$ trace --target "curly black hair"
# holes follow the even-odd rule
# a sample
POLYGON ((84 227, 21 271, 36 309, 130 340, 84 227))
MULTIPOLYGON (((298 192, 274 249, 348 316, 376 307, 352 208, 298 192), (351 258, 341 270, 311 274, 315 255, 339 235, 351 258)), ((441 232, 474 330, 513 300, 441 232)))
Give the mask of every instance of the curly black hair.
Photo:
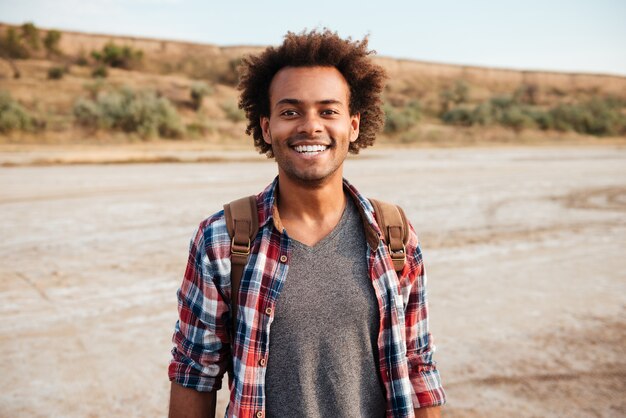
POLYGON ((273 156, 271 146, 264 141, 260 121, 260 117, 270 117, 269 87, 276 73, 284 67, 305 67, 322 66, 335 67, 343 76, 349 85, 350 93, 349 111, 351 115, 360 114, 360 124, 359 135, 356 141, 350 143, 349 152, 357 154, 361 148, 368 147, 374 143, 376 134, 384 124, 381 95, 386 77, 384 69, 374 63, 369 56, 375 52, 367 49, 368 43, 367 37, 360 41, 354 41, 350 38, 343 39, 335 32, 325 29, 320 32, 316 30, 298 33, 288 32, 280 46, 267 48, 262 54, 245 57, 239 69, 241 74, 238 88, 241 92, 239 106, 245 113, 248 120, 246 134, 252 134, 256 148, 269 157, 273 156))

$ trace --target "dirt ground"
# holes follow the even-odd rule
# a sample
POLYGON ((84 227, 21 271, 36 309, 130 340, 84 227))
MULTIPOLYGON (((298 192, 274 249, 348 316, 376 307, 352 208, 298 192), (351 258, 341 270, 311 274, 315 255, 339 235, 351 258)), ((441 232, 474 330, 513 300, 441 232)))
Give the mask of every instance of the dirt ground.
MULTIPOLYGON (((421 238, 425 253, 431 311, 431 327, 437 347, 436 355, 448 396, 445 417, 626 417, 626 147, 508 148, 431 149, 366 151, 347 162, 345 174, 364 194, 402 204, 421 238)), ((247 162, 239 155, 231 162, 88 165, 8 166, 0 168, 0 356, 4 362, 0 376, 0 417, 165 417, 169 387, 166 370, 170 355, 172 329, 177 316, 175 294, 185 267, 188 242, 199 221, 233 198, 260 191, 275 176, 275 163, 258 160, 251 151, 247 162)), ((0 152, 0 163, 14 157, 0 152)))

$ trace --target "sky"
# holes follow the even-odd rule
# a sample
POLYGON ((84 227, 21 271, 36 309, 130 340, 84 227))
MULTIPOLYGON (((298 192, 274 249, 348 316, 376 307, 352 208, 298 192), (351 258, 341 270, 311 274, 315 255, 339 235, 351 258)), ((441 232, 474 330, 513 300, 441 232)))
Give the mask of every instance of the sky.
POLYGON ((40 27, 109 34, 128 35, 226 45, 278 45, 286 32, 328 27, 343 36, 360 39, 369 34, 370 47, 382 56, 446 63, 532 70, 543 70, 626 75, 626 0, 535 0, 411 1, 387 0, 374 2, 347 0, 288 1, 204 0, 0 0, 0 22, 19 24, 29 21, 40 27))

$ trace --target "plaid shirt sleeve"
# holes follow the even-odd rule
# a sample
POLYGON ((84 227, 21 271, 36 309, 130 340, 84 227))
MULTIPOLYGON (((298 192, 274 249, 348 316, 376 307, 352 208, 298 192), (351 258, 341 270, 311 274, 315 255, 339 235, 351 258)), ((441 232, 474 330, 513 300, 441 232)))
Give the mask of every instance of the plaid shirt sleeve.
POLYGON ((423 263, 421 250, 417 236, 411 225, 410 235, 407 247, 407 263, 403 272, 400 285, 405 295, 405 317, 407 353, 409 376, 413 389, 413 408, 421 408, 430 406, 443 405, 445 401, 445 395, 435 361, 432 359, 435 349, 429 329, 428 322, 428 309, 426 287, 426 276, 423 263))
POLYGON ((224 299, 224 294, 220 285, 220 275, 216 273, 213 264, 221 261, 215 259, 220 252, 206 245, 207 236, 212 245, 219 245, 212 242, 212 227, 209 219, 201 224, 190 244, 188 261, 181 286, 177 293, 179 318, 176 324, 173 339, 172 359, 168 369, 169 379, 183 386, 202 391, 215 391, 220 389, 230 356, 228 303, 224 299))

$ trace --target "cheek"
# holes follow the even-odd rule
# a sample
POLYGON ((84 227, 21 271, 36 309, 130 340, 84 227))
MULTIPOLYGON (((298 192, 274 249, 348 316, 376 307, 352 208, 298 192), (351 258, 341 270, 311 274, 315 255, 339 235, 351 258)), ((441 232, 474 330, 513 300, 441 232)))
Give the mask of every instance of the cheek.
POLYGON ((280 139, 285 138, 292 134, 292 126, 289 124, 283 122, 281 123, 271 123, 269 126, 269 132, 271 136, 272 140, 280 139))
POLYGON ((351 124, 346 122, 335 124, 329 128, 329 131, 333 137, 340 138, 345 138, 351 142, 353 141, 354 131, 351 124))

